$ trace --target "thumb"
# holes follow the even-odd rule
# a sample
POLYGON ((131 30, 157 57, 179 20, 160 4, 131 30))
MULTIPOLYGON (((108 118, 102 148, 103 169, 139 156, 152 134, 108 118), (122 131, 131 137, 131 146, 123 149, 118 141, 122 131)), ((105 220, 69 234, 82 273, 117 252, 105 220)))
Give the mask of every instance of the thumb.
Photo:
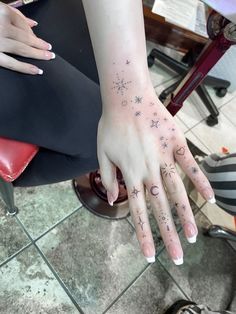
POLYGON ((116 167, 108 158, 104 153, 99 159, 100 171, 100 172, 102 183, 107 191, 107 195, 108 203, 112 206, 114 205, 113 204, 116 200, 118 198, 119 192, 118 184, 116 174, 116 167))

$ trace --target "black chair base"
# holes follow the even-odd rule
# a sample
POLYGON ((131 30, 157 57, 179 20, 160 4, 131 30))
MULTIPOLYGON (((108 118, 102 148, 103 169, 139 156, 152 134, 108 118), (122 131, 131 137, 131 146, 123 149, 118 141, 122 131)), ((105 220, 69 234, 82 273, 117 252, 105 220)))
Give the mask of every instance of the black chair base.
POLYGON ((125 186, 121 176, 118 176, 119 190, 119 195, 117 200, 112 207, 110 206, 107 200, 106 191, 102 185, 100 176, 98 171, 77 178, 72 181, 73 187, 80 201, 85 207, 87 209, 97 216, 108 219, 115 220, 123 219, 129 217, 129 208, 127 194, 125 186))
MULTIPOLYGON (((155 63, 155 59, 157 59, 168 67, 173 70, 181 76, 181 80, 173 84, 167 88, 160 94, 159 98, 163 103, 167 97, 173 93, 179 84, 182 80, 188 73, 190 69, 196 60, 197 56, 193 56, 193 52, 190 52, 181 60, 187 63, 177 61, 155 48, 151 52, 148 57, 148 66, 151 67, 155 63)), ((218 97, 223 97, 227 94, 227 90, 230 85, 229 81, 224 80, 210 76, 207 76, 202 83, 196 90, 197 93, 208 110, 210 114, 206 120, 206 121, 209 126, 215 126, 218 122, 218 118, 219 112, 205 87, 205 84, 214 88, 218 97)))

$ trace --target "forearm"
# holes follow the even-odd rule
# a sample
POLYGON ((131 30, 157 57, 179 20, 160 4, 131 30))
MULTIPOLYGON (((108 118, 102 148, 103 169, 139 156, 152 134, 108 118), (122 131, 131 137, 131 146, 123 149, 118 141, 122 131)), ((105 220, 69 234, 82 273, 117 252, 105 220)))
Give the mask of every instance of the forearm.
POLYGON ((146 58, 146 49, 143 17, 142 4, 141 0, 121 0, 117 1, 103 0, 93 1, 95 0, 83 0, 83 2, 93 46, 99 75, 101 90, 102 94, 124 96, 125 93, 135 88, 144 88, 150 84, 150 80, 146 58), (119 89, 117 86, 122 79, 125 85, 119 89))

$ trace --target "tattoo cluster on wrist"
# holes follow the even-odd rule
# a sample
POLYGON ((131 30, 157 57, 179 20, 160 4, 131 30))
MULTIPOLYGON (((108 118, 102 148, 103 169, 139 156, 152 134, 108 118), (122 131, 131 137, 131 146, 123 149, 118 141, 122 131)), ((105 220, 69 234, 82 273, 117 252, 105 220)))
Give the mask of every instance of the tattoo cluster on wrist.
POLYGON ((118 95, 124 96, 125 91, 128 90, 128 86, 133 82, 131 81, 126 81, 122 76, 122 79, 118 73, 116 73, 116 79, 117 80, 113 81, 113 85, 112 89, 115 90, 118 95))

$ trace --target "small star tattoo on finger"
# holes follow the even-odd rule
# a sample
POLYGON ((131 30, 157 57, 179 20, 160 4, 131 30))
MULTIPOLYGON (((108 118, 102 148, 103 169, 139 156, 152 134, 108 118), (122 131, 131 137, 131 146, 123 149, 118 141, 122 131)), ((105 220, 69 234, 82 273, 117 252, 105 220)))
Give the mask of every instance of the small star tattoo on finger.
POLYGON ((137 111, 136 113, 135 111, 135 116, 140 116, 141 115, 141 111, 137 111))
POLYGON ((142 97, 139 96, 135 96, 135 100, 134 98, 135 103, 140 104, 138 103, 142 103, 142 97))
POLYGON ((164 149, 168 148, 168 145, 165 141, 162 145, 163 150, 164 149))
POLYGON ((131 195, 134 199, 136 197, 137 198, 138 197, 138 193, 141 191, 137 190, 134 186, 133 189, 131 193, 131 195))
POLYGON ((145 224, 142 220, 140 216, 139 215, 139 220, 138 224, 139 224, 143 232, 143 225, 145 224))
POLYGON ((161 125, 160 124, 159 120, 151 120, 151 128, 155 128, 153 127, 157 128, 161 125))
POLYGON ((192 167, 191 169, 193 174, 197 174, 198 172, 198 171, 197 167, 192 167))

